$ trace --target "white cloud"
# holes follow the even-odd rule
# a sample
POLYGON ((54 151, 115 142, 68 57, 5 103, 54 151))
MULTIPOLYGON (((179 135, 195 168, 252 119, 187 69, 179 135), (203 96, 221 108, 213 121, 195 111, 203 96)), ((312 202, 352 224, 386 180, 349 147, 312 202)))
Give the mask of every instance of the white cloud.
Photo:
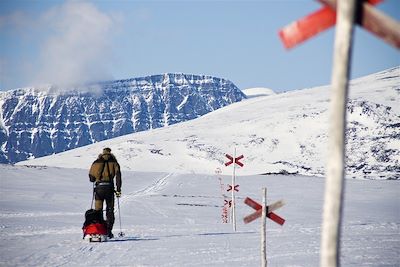
POLYGON ((48 38, 44 40, 41 51, 38 74, 35 83, 50 83, 65 89, 80 85, 89 82, 110 79, 112 78, 108 69, 111 57, 111 44, 113 29, 116 25, 116 20, 110 15, 100 11, 93 3, 78 1, 67 1, 63 5, 53 8, 44 14, 42 18, 50 28, 51 33, 48 38))

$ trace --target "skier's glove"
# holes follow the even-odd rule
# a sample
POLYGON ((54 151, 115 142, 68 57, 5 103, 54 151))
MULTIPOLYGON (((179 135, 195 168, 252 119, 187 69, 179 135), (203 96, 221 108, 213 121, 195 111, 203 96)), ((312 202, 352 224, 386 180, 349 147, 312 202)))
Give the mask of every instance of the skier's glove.
POLYGON ((117 198, 121 197, 121 192, 120 191, 116 191, 116 193, 115 193, 117 198))

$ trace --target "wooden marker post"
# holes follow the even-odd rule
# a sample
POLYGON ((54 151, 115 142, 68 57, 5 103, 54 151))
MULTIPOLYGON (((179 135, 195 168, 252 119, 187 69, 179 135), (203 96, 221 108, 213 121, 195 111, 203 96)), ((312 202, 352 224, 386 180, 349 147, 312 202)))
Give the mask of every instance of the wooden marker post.
POLYGON ((338 1, 337 22, 334 50, 334 62, 332 76, 332 83, 331 104, 330 109, 331 123, 329 133, 329 150, 330 152, 327 167, 327 174, 325 186, 325 194, 323 218, 321 248, 321 255, 320 264, 324 267, 330 267, 339 266, 340 244, 340 232, 342 213, 344 175, 345 155, 346 106, 348 93, 348 81, 350 69, 350 63, 353 33, 353 26, 355 21, 356 7, 356 0, 338 1))
MULTIPOLYGON (((233 231, 236 232, 236 219, 235 206, 236 208, 235 201, 235 190, 231 190, 232 198, 232 219, 233 231)), ((235 183, 236 169, 235 162, 233 165, 232 183, 232 187, 233 187, 237 184, 235 183)), ((236 149, 235 147, 233 157, 235 160, 236 156, 236 149)))
POLYGON ((225 186, 223 183, 222 177, 221 176, 222 172, 221 168, 217 168, 215 171, 216 174, 219 181, 222 199, 223 199, 222 213, 221 215, 222 223, 228 223, 228 209, 230 206, 231 201, 229 201, 226 194, 225 193, 225 186))
POLYGON ((262 189, 263 194, 262 195, 262 216, 261 235, 261 265, 262 267, 266 267, 267 265, 266 245, 266 228, 267 208, 267 189, 265 188, 262 189))
MULTIPOLYGON (((333 267, 339 265, 340 245, 340 231, 342 215, 345 160, 346 109, 348 90, 348 84, 354 24, 358 23, 363 27, 397 49, 400 49, 400 23, 371 6, 377 4, 383 0, 370 0, 364 1, 358 0, 317 0, 325 4, 324 8, 283 28, 279 34, 286 48, 291 48, 335 24, 334 13, 336 13, 337 28, 335 36, 334 57, 332 76, 332 94, 330 108, 331 123, 329 134, 329 153, 326 173, 325 194, 323 218, 320 263, 322 267, 333 267)), ((248 216, 249 221, 253 216, 248 216)))
POLYGON ((262 217, 261 232, 261 267, 267 267, 266 238, 266 218, 268 218, 280 225, 282 225, 285 223, 285 219, 282 218, 273 212, 274 211, 285 205, 285 202, 282 200, 276 202, 270 205, 267 205, 267 189, 263 187, 262 193, 263 191, 262 203, 260 204, 248 197, 245 199, 244 203, 249 206, 256 210, 256 211, 249 215, 243 218, 245 224, 249 223, 255 220, 260 217, 262 217))
POLYGON ((244 158, 243 154, 238 157, 236 157, 236 149, 235 147, 233 157, 228 154, 224 155, 230 160, 224 164, 226 165, 224 166, 230 166, 228 165, 233 164, 232 185, 229 185, 229 189, 226 191, 233 191, 231 192, 232 200, 231 198, 232 220, 233 229, 236 233, 236 224, 235 203, 235 191, 237 192, 239 191, 238 187, 240 186, 236 184, 236 164, 242 167, 245 165, 239 161, 244 158))

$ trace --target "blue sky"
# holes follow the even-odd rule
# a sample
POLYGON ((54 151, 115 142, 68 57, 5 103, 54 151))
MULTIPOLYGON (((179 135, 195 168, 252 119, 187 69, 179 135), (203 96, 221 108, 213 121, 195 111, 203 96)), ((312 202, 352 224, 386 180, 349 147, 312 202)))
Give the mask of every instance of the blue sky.
MULTIPOLYGON (((331 75, 334 27, 292 50, 285 50, 277 35, 278 29, 322 7, 317 1, 306 0, 258 1, 111 1, 78 1, 38 0, 34 1, 4 0, 0 2, 0 90, 5 90, 44 83, 66 83, 129 78, 171 72, 213 75, 231 80, 241 89, 253 87, 269 87, 277 92, 329 84, 331 75)), ((352 61, 352 78, 358 77, 400 65, 400 52, 357 26, 352 61)), ((395 19, 400 21, 400 0, 386 0, 377 7, 395 19)))

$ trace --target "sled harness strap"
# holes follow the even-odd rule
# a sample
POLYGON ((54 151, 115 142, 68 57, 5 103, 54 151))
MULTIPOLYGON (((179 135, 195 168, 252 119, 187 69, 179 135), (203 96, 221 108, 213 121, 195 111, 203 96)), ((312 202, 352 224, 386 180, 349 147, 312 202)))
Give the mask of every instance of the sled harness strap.
POLYGON ((109 161, 104 161, 100 175, 100 179, 99 180, 101 181, 103 177, 103 173, 105 166, 105 164, 109 161))

